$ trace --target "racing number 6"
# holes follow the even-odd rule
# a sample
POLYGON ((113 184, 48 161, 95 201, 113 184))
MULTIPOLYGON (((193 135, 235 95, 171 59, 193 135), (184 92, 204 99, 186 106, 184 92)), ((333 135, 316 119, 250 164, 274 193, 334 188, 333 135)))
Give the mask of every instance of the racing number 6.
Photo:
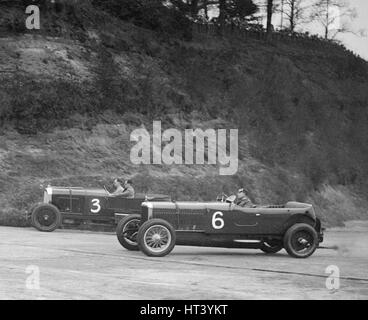
POLYGON ((214 229, 218 230, 223 228, 224 226, 224 220, 220 217, 223 217, 223 213, 219 211, 218 211, 214 213, 212 217, 212 225, 214 229))
POLYGON ((101 209, 100 200, 98 199, 93 199, 92 202, 91 212, 94 213, 99 213, 101 209))

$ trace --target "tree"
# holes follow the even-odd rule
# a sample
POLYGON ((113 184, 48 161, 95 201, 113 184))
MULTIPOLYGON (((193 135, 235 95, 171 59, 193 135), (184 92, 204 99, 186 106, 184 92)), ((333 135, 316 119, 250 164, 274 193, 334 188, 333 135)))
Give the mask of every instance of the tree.
POLYGON ((205 16, 205 17, 208 21, 209 18, 208 11, 208 0, 203 0, 203 8, 205 16))
MULTIPOLYGON (((161 0, 91 0, 92 5, 122 20, 128 21, 141 27, 146 28, 165 34, 169 34, 173 36, 181 37, 187 39, 191 39, 191 26, 187 15, 184 11, 173 5, 169 6, 161 0)), ((183 2, 178 0, 178 4, 183 2)))
POLYGON ((201 1, 199 0, 173 0, 170 2, 174 5, 184 13, 187 14, 192 15, 190 16, 195 17, 198 13, 200 9, 201 1))
POLYGON ((324 30, 324 35, 325 39, 335 39, 339 33, 343 33, 350 32, 355 33, 350 27, 349 20, 356 18, 357 14, 355 9, 350 7, 347 1, 343 0, 318 0, 314 3, 311 18, 319 22, 322 26, 324 30))
POLYGON ((273 0, 267 0, 267 28, 266 26, 267 34, 270 35, 271 35, 272 31, 273 31, 272 18, 273 13, 274 9, 274 5, 273 0))
POLYGON ((219 23, 222 27, 225 23, 226 19, 226 0, 219 0, 219 6, 218 4, 219 11, 219 15, 218 17, 219 23))
POLYGON ((281 6, 280 10, 281 18, 280 25, 280 29, 283 29, 283 25, 284 15, 285 0, 281 0, 281 6))
POLYGON ((191 0, 190 5, 190 9, 192 17, 193 16, 197 14, 198 14, 198 10, 199 0, 191 0))
POLYGON ((226 10, 227 12, 227 16, 230 18, 235 18, 244 19, 249 16, 251 16, 257 12, 258 8, 256 4, 251 0, 231 0, 233 1, 228 1, 226 10))
POLYGON ((217 5, 219 4, 219 0, 170 0, 169 3, 185 14, 189 15, 194 18, 197 17, 200 11, 203 10, 206 18, 208 18, 208 7, 212 5, 217 5))
POLYGON ((282 20, 285 15, 289 23, 289 27, 288 27, 291 32, 294 32, 296 27, 302 23, 307 22, 306 17, 306 13, 309 8, 310 8, 310 4, 305 0, 282 0, 281 12, 282 18, 282 20))
POLYGON ((252 15, 257 12, 258 6, 254 4, 253 0, 171 0, 170 3, 180 10, 186 14, 190 15, 194 18, 198 16, 199 12, 203 10, 204 15, 208 18, 208 8, 211 6, 217 6, 219 13, 218 19, 220 25, 223 25, 227 19, 236 18, 244 19, 247 17, 252 15))

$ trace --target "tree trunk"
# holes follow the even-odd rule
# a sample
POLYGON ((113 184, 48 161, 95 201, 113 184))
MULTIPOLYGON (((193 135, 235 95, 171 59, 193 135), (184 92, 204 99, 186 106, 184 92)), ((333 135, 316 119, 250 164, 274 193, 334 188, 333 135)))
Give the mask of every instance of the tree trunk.
POLYGON ((226 15, 226 0, 219 0, 219 22, 222 27, 225 23, 226 15))
POLYGON ((192 0, 190 5, 191 15, 193 17, 195 17, 198 13, 198 0, 192 0))
POLYGON ((203 1, 204 5, 204 11, 206 20, 209 20, 208 11, 208 0, 205 0, 203 1))
POLYGON ((290 12, 290 31, 293 32, 294 32, 295 26, 295 0, 293 0, 291 1, 290 12))
POLYGON ((329 35, 330 16, 329 14, 330 6, 330 0, 326 0, 326 16, 325 33, 325 39, 328 39, 329 35))
POLYGON ((273 6, 273 0, 267 0, 267 30, 268 38, 270 38, 273 30, 272 24, 273 6))

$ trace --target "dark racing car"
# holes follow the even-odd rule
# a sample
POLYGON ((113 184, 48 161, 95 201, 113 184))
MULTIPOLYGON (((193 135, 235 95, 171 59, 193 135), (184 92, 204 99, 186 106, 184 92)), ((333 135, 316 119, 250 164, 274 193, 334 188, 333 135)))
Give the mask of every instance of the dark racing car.
POLYGON ((29 210, 28 215, 32 226, 41 231, 51 232, 61 226, 64 219, 68 219, 74 221, 90 221, 100 223, 113 223, 128 215, 141 212, 141 204, 145 201, 171 201, 170 197, 166 195, 155 194, 151 195, 140 194, 136 194, 134 198, 125 198, 117 196, 111 196, 106 190, 102 189, 62 187, 53 187, 49 186, 44 191, 43 202, 36 204, 29 210))
POLYGON ((289 202, 284 205, 278 205, 247 207, 238 206, 234 203, 235 195, 222 202, 143 202, 141 214, 127 216, 120 221, 117 228, 117 237, 122 246, 130 250, 140 250, 149 256, 161 257, 170 253, 176 245, 236 248, 248 248, 259 249, 267 253, 276 253, 284 248, 290 256, 298 258, 306 258, 313 254, 318 246, 323 240, 323 231, 320 220, 316 216, 313 206, 309 204, 294 202, 289 202))

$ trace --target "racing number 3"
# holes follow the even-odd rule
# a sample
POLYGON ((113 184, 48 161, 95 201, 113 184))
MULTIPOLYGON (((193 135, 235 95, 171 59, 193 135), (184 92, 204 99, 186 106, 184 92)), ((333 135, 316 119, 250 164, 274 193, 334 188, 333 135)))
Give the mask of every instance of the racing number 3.
POLYGON ((214 213, 212 217, 212 225, 214 229, 219 230, 223 228, 225 223, 222 217, 223 217, 223 213, 219 211, 218 211, 214 213))
POLYGON ((99 213, 101 209, 100 200, 98 199, 92 199, 91 212, 97 214, 95 213, 99 213))

